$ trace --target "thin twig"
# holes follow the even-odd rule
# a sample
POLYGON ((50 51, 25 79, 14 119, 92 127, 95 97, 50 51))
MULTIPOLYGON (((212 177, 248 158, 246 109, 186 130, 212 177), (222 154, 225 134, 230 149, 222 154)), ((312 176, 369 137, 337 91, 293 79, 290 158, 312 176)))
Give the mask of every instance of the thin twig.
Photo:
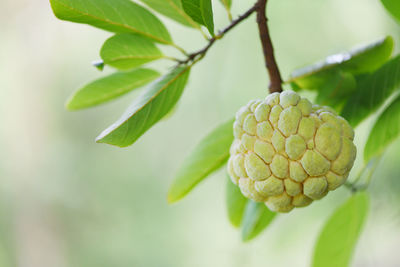
POLYGON ((199 51, 189 54, 186 59, 182 60, 177 60, 179 65, 192 63, 190 64, 192 65, 202 59, 218 39, 220 39, 228 32, 236 26, 241 22, 246 19, 255 12, 257 13, 257 22, 265 60, 265 64, 270 78, 270 82, 269 89, 270 93, 277 92, 282 92, 282 80, 280 72, 275 58, 274 51, 268 28, 266 13, 267 0, 258 0, 255 5, 240 16, 236 19, 232 21, 230 25, 221 31, 217 35, 210 39, 207 45, 199 51))
POLYGON ((277 92, 282 92, 282 80, 278 66, 275 59, 274 50, 270 36, 267 21, 266 12, 267 0, 258 0, 257 4, 257 22, 264 55, 265 60, 265 64, 269 74, 270 79, 270 83, 269 88, 270 93, 277 92))
POLYGON ((206 46, 200 50, 196 52, 189 54, 185 60, 181 60, 180 59, 179 64, 187 64, 196 61, 198 61, 198 59, 203 58, 208 51, 214 44, 217 40, 222 38, 224 35, 236 26, 241 22, 246 19, 253 13, 257 11, 258 5, 256 4, 236 19, 231 22, 231 24, 221 31, 215 36, 211 38, 206 46))

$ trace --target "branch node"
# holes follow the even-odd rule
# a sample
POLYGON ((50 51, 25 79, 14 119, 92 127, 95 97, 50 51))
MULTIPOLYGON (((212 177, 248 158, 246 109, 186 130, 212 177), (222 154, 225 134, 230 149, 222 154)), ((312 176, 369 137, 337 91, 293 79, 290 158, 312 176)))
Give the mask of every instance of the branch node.
POLYGON ((203 58, 208 51, 213 45, 217 40, 222 39, 227 32, 228 32, 240 23, 246 19, 253 13, 257 11, 257 6, 258 6, 257 2, 254 6, 241 15, 236 19, 231 22, 231 24, 224 29, 220 31, 217 35, 208 40, 208 44, 202 49, 196 52, 189 54, 186 59, 177 61, 179 65, 193 63, 199 61, 197 60, 203 58))
POLYGON ((259 30, 260 40, 261 40, 265 63, 270 78, 269 93, 278 92, 282 92, 282 80, 280 72, 275 58, 274 51, 267 23, 268 21, 266 13, 267 0, 258 0, 251 8, 237 18, 231 22, 231 24, 221 31, 216 35, 208 40, 208 43, 205 47, 198 51, 187 55, 187 58, 183 60, 177 60, 179 65, 188 64, 192 64, 192 65, 202 59, 217 40, 222 39, 224 35, 255 12, 257 13, 257 22, 259 30))

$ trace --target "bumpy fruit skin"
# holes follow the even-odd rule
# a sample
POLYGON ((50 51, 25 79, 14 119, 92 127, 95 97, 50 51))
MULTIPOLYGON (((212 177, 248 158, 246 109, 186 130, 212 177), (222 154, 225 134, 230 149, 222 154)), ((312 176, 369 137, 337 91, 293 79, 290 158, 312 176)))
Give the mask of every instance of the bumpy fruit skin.
POLYGON ((234 124, 234 133, 235 139, 230 150, 230 157, 228 163, 228 172, 233 182, 239 186, 243 195, 257 202, 264 202, 272 210, 278 212, 289 212, 295 207, 301 207, 308 206, 312 201, 323 198, 328 192, 336 189, 345 182, 352 167, 356 156, 356 148, 353 142, 354 136, 354 131, 345 119, 339 116, 328 107, 314 106, 306 99, 301 97, 293 91, 271 94, 264 100, 253 100, 237 112, 234 124))

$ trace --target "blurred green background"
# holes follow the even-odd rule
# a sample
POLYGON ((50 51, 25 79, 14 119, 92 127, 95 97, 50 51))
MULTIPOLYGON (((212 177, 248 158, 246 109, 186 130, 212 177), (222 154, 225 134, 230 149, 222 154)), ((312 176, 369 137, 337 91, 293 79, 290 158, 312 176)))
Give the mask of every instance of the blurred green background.
MULTIPOLYGON (((0 237, 0 266, 47 267, 70 267, 191 266, 245 267, 260 266, 309 266, 315 240, 324 221, 349 194, 346 189, 341 189, 305 209, 300 209, 279 217, 261 236, 249 243, 241 244, 239 232, 228 223, 225 207, 225 175, 223 169, 202 183, 184 200, 174 205, 167 205, 166 193, 176 171, 184 158, 202 137, 220 123, 229 119, 238 108, 252 99, 266 97, 268 81, 253 16, 216 44, 204 60, 193 69, 189 83, 173 117, 160 122, 131 147, 124 149, 94 143, 94 138, 105 128, 117 119, 134 97, 136 92, 107 105, 80 112, 66 112, 64 102, 75 89, 102 74, 89 64, 99 58, 98 53, 103 41, 112 34, 88 26, 59 21, 52 14, 49 3, 44 0, 1 0, 0 5, 0 237)), ((315 62, 329 54, 372 42, 390 33, 400 49, 400 26, 388 15, 378 0, 271 0, 269 6, 270 25, 277 58, 285 79, 293 69, 315 62)), ((353 261, 354 266, 400 266, 400 224, 400 173, 399 158, 400 144, 399 140, 387 152, 376 173, 370 188, 372 195, 372 209, 353 261)), ((191 51, 201 48, 206 43, 198 33, 165 19, 175 41, 191 51)), ((361 162, 362 146, 374 117, 360 125, 356 138, 359 150, 358 164, 361 162)), ((215 0, 216 25, 221 28, 228 23, 225 12, 215 0)), ((248 8, 253 1, 233 0, 233 14, 238 15, 248 8)), ((171 65, 168 61, 151 65, 156 69, 165 70, 171 65)))

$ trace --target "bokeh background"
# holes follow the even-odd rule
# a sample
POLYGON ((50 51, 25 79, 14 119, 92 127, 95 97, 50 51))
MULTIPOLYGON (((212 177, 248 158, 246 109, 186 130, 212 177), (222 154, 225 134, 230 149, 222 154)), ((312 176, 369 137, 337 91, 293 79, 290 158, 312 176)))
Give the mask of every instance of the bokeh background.
MULTIPOLYGON (((240 233, 228 223, 225 206, 225 172, 221 170, 198 186, 186 199, 174 205, 167 205, 166 193, 176 171, 184 158, 202 137, 220 123, 230 119, 237 109, 251 99, 265 97, 268 82, 253 16, 215 45, 204 60, 193 69, 189 83, 174 115, 155 126, 130 148, 121 149, 95 143, 94 138, 106 127, 118 118, 137 93, 132 93, 112 103, 81 112, 66 112, 64 102, 72 92, 87 82, 104 74, 92 67, 91 62, 97 59, 101 45, 111 34, 88 26, 59 21, 54 17, 47 0, 0 0, 0 266, 43 267, 145 267, 216 266, 220 267, 291 266, 309 266, 314 243, 324 221, 349 195, 347 189, 341 189, 308 207, 281 216, 254 241, 244 244, 240 241, 240 233)), ((314 62, 329 54, 342 51, 361 44, 366 44, 389 34, 393 36, 399 49, 400 26, 388 15, 378 0, 271 0, 269 6, 270 25, 277 56, 284 78, 294 69, 314 62)), ((353 260, 353 266, 400 266, 400 196, 400 175, 399 156, 400 142, 396 142, 385 155, 371 183, 372 208, 353 260)), ((176 42, 191 51, 204 46, 204 39, 197 33, 164 18, 176 42)), ((361 156, 363 142, 374 118, 360 125, 356 138, 361 156)), ((217 26, 227 25, 226 15, 218 2, 214 0, 217 26)), ((254 2, 233 0, 233 14, 238 15, 254 2)), ((151 66, 164 71, 171 63, 162 61, 151 66)))

